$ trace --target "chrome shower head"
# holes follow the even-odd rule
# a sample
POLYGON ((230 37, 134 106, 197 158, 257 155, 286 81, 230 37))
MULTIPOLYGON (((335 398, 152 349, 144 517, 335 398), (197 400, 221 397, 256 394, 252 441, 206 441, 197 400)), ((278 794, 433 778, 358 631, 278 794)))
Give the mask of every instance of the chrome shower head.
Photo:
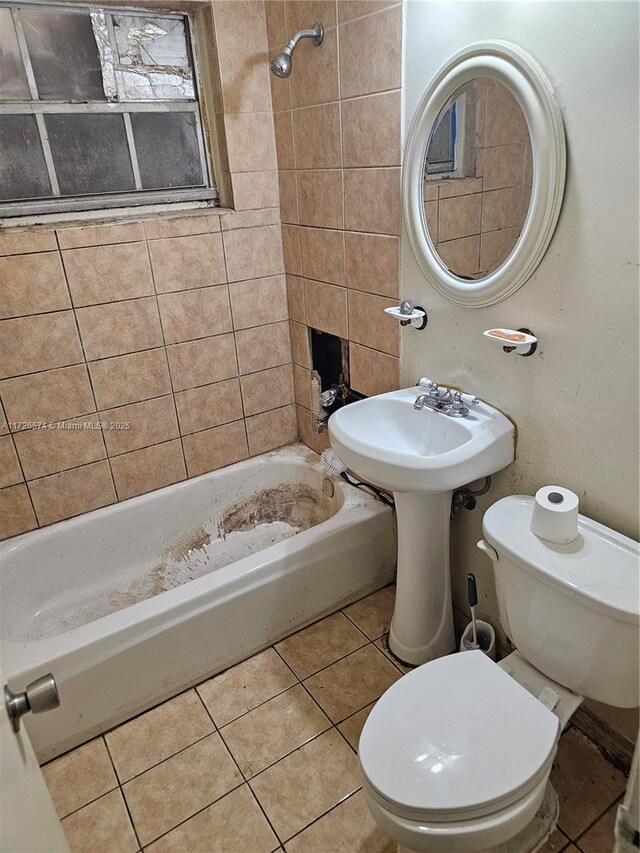
POLYGON ((300 40, 304 38, 311 38, 316 46, 322 43, 324 36, 324 29, 321 23, 316 23, 313 28, 300 31, 293 37, 271 61, 270 66, 271 72, 277 77, 284 80, 290 76, 292 69, 292 54, 300 40))

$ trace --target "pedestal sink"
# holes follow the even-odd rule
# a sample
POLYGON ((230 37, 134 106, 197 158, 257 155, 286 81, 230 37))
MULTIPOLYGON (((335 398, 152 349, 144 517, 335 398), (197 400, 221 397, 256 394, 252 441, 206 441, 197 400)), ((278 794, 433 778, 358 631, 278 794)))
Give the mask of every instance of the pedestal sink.
POLYGON ((484 402, 474 406, 467 417, 456 418, 428 408, 416 410, 413 404, 422 389, 414 387, 372 397, 347 405, 336 412, 329 418, 329 434, 332 447, 348 468, 362 479, 393 492, 396 504, 398 533, 398 558, 396 599, 389 640, 390 648, 397 657, 410 664, 421 664, 453 651, 455 646, 451 601, 449 558, 450 507, 453 490, 503 469, 514 460, 515 433, 512 423, 502 414, 484 402))

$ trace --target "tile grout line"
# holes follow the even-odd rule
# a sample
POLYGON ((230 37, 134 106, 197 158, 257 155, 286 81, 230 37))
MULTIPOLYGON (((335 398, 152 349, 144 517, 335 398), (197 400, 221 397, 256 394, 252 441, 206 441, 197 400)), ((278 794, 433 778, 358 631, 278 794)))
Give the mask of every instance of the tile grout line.
POLYGON ((116 777, 118 783, 118 787, 128 815, 131 827, 134 833, 138 846, 139 850, 141 850, 142 846, 135 823, 134 823, 127 799, 112 756, 104 734, 101 738, 103 742, 116 777))

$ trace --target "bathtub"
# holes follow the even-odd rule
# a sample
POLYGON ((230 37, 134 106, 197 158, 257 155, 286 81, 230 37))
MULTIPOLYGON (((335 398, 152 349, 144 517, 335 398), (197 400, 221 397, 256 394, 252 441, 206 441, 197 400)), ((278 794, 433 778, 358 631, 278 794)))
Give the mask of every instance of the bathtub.
POLYGON ((58 683, 62 706, 41 716, 28 715, 24 720, 40 762, 48 760, 241 660, 315 620, 390 582, 396 554, 393 512, 381 502, 322 470, 317 455, 301 444, 295 444, 205 475, 0 543, 0 625, 4 670, 14 691, 50 670, 58 683))

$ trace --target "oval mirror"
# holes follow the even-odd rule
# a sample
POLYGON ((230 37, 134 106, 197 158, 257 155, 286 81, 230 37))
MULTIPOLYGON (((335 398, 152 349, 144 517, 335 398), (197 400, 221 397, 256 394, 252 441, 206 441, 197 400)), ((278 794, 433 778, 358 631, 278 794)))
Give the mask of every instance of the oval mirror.
POLYGON ((562 122, 549 82, 535 61, 514 45, 503 42, 475 44, 452 57, 431 82, 416 111, 409 134, 403 174, 403 194, 406 224, 412 249, 426 277, 437 290, 451 300, 467 306, 486 306, 506 298, 526 281, 540 261, 550 241, 560 211, 565 173, 565 152, 562 122))

